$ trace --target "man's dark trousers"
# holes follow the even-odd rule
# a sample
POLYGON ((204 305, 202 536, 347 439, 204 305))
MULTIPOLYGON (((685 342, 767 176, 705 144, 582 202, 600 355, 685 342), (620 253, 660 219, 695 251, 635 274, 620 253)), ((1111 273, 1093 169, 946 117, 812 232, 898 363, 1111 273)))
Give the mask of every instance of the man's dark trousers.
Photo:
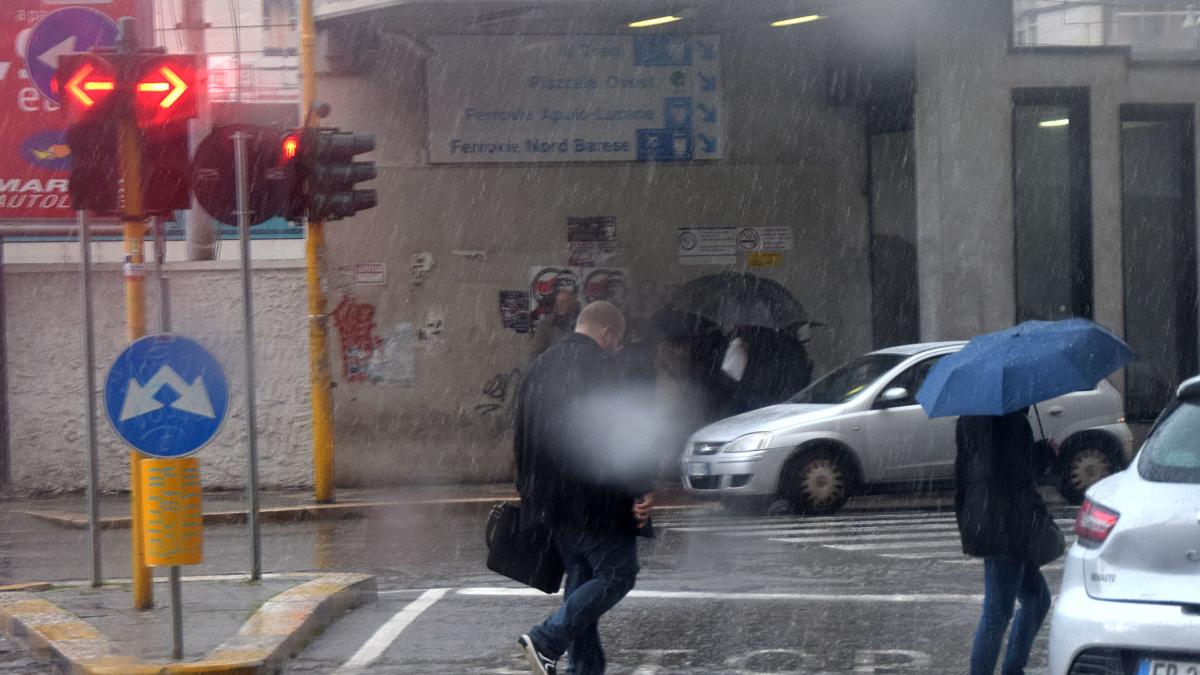
POLYGON ((605 672, 605 658, 601 644, 597 624, 600 617, 619 602, 633 587, 639 570, 636 537, 632 532, 598 532, 566 528, 557 535, 557 545, 564 563, 566 582, 563 605, 543 623, 533 628, 529 634, 539 650, 548 657, 557 659, 570 650, 570 662, 566 672, 576 675, 599 675, 605 672))

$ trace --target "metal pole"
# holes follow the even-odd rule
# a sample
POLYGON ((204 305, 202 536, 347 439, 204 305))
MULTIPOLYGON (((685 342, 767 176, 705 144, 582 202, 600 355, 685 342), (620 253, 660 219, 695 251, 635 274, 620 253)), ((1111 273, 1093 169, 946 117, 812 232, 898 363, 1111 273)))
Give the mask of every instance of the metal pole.
POLYGON ((152 224, 154 238, 155 260, 155 265, 154 269, 156 281, 159 308, 158 317, 158 329, 160 333, 169 333, 171 321, 169 291, 169 281, 166 276, 164 269, 166 250, 165 227, 165 221, 154 217, 152 224))
MULTIPOLYGON (((166 252, 165 223, 162 219, 154 218, 151 222, 154 240, 154 270, 158 300, 158 330, 161 335, 170 332, 170 309, 168 289, 168 281, 163 270, 166 252)), ((181 567, 173 564, 169 569, 169 590, 172 618, 172 657, 176 660, 183 660, 183 623, 181 577, 181 567)))
MULTIPOLYGON (((124 231, 125 253, 124 275, 126 296, 126 324, 128 341, 133 342, 145 336, 145 275, 144 252, 145 218, 143 211, 142 163, 140 134, 135 122, 129 114, 125 112, 118 121, 118 140, 125 199, 124 208, 124 231)), ((151 569, 145 563, 145 525, 144 521, 141 454, 132 448, 129 453, 130 462, 131 518, 131 572, 135 610, 153 608, 153 590, 151 569)), ((129 54, 137 50, 135 22, 131 17, 123 17, 118 24, 118 43, 121 54, 129 54)))
POLYGON ((253 318, 250 232, 250 214, 248 208, 248 198, 246 148, 245 133, 237 132, 234 136, 237 215, 240 235, 243 314, 245 352, 246 396, 249 453, 248 518, 252 541, 252 565, 251 580, 258 580, 261 576, 261 558, 258 489, 258 458, 256 413, 255 342, 253 318))
POLYGON ((102 583, 101 550, 101 533, 99 519, 99 459, 97 445, 97 432, 95 396, 95 351, 93 305, 91 278, 91 235, 85 210, 78 210, 77 217, 80 233, 81 277, 81 294, 83 310, 85 365, 85 392, 87 423, 87 469, 88 477, 87 490, 89 533, 91 552, 91 587, 100 587, 102 583))
POLYGON ((172 658, 180 661, 183 657, 183 644, 181 582, 180 566, 174 565, 169 568, 170 592, 170 599, 172 610, 172 658))
POLYGON ((2 230, 0 233, 0 486, 5 485, 11 482, 11 450, 8 408, 7 347, 6 336, 7 325, 6 312, 7 300, 4 282, 3 260, 5 243, 2 230))
MULTIPOLYGON (((314 500, 319 503, 331 503, 335 501, 335 477, 331 377, 327 341, 326 299, 321 284, 321 257, 324 247, 323 223, 310 221, 307 228, 306 247, 306 275, 309 313, 310 373, 313 446, 314 500)), ((300 114, 307 127, 314 117, 310 114, 316 95, 315 45, 316 33, 312 0, 300 0, 300 60, 302 92, 300 114)))

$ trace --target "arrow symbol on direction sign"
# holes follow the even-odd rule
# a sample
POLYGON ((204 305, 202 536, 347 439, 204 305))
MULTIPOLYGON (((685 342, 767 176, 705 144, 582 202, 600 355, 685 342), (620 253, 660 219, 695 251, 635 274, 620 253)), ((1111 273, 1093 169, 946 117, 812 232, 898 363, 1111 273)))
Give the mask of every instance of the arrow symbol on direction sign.
POLYGON ((44 63, 52 68, 57 69, 60 56, 72 53, 76 51, 77 36, 72 35, 55 45, 36 57, 40 61, 44 63))
POLYGON ((205 387, 203 377, 198 375, 190 385, 169 366, 162 366, 154 376, 144 385, 131 378, 121 412, 119 421, 123 422, 133 418, 162 408, 163 404, 154 397, 164 386, 168 386, 179 395, 178 399, 169 404, 172 408, 204 417, 215 418, 215 413, 205 387))

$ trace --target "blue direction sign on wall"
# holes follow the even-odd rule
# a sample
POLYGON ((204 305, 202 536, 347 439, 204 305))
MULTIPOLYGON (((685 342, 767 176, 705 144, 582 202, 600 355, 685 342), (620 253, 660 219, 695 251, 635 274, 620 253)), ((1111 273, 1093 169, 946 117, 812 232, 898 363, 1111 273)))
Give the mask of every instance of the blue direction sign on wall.
POLYGON ((109 17, 99 11, 84 7, 67 7, 49 13, 34 26, 27 41, 25 53, 26 67, 30 78, 42 95, 56 103, 60 99, 51 86, 58 63, 59 56, 76 52, 85 52, 96 46, 106 46, 115 44, 118 32, 116 23, 109 17))
POLYGON ((130 445, 144 454, 159 458, 176 458, 195 452, 213 438, 224 421, 228 406, 228 386, 223 369, 214 356, 195 341, 178 335, 164 334, 144 337, 129 345, 114 362, 105 381, 104 400, 107 416, 114 429, 130 445))

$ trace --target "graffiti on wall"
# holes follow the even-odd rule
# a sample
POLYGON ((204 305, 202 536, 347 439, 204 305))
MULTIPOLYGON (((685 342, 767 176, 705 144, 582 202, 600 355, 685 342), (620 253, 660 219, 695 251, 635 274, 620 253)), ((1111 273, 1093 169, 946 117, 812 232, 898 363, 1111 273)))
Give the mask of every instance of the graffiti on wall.
POLYGON ((479 415, 488 415, 507 408, 511 405, 523 374, 520 368, 515 368, 508 372, 497 374, 487 381, 481 390, 482 398, 481 402, 477 403, 474 408, 479 415))
POLYGON ((382 339, 376 336, 374 319, 376 310, 372 304, 357 301, 353 295, 346 294, 331 314, 340 340, 343 371, 343 376, 347 382, 361 382, 370 380, 371 365, 377 351, 382 347, 382 339))

